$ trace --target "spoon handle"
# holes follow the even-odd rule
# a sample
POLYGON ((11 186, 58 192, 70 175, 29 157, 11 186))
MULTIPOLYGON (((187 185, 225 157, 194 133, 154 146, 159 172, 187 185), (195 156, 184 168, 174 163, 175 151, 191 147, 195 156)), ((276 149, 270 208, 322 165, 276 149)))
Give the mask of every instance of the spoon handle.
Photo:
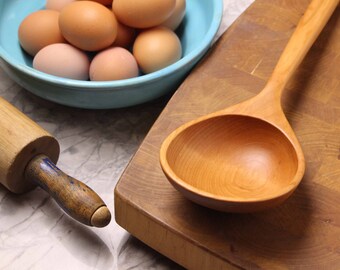
POLYGON ((311 2, 297 26, 289 41, 280 57, 278 62, 263 92, 268 91, 274 93, 276 101, 280 101, 282 91, 296 69, 299 65, 326 24, 339 2, 339 0, 312 0, 311 2))

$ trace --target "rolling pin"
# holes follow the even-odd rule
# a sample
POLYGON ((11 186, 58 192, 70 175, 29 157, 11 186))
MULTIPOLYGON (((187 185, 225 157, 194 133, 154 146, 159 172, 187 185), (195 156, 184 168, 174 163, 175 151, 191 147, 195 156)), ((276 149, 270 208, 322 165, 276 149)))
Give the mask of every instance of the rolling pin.
POLYGON ((88 226, 103 227, 109 224, 111 217, 110 212, 103 201, 93 190, 83 183, 67 175, 59 169, 56 165, 59 155, 60 149, 58 141, 51 135, 32 120, 22 113, 9 103, 0 97, 0 183, 13 193, 19 194, 30 191, 37 186, 39 186, 50 194, 62 209, 69 215, 76 220, 88 226))

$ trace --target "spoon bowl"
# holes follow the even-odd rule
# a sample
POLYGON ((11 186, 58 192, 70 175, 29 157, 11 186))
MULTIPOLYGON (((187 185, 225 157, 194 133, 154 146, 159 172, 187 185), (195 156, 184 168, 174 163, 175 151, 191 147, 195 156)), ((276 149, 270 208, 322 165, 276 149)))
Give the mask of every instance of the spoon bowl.
POLYGON ((286 84, 307 53, 338 4, 340 0, 313 0, 308 7, 291 37, 264 89, 253 98, 225 109, 202 117, 180 126, 165 139, 160 149, 160 160, 161 166, 170 183, 186 197, 199 204, 218 210, 230 212, 254 212, 277 206, 290 196, 300 183, 305 171, 305 162, 302 149, 282 109, 281 102, 281 96, 286 84))
POLYGON ((248 212, 250 207, 253 210, 261 210, 266 208, 266 202, 270 201, 270 206, 279 203, 291 194, 300 181, 304 170, 303 156, 300 151, 285 133, 281 129, 262 119, 246 115, 228 114, 209 118, 183 128, 180 133, 169 136, 162 146, 166 148, 163 166, 168 178, 174 186, 192 200, 215 209, 231 212, 248 212))

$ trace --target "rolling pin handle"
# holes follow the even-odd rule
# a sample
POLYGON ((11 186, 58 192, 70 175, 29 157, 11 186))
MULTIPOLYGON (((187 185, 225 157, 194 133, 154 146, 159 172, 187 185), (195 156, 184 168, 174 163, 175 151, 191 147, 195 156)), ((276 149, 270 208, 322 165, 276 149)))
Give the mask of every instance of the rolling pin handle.
POLYGON ((86 225, 98 227, 104 227, 110 223, 111 215, 107 207, 100 197, 89 187, 83 183, 69 176, 63 172, 45 155, 38 155, 29 162, 25 170, 25 181, 32 181, 49 193, 64 211, 73 218, 86 225))

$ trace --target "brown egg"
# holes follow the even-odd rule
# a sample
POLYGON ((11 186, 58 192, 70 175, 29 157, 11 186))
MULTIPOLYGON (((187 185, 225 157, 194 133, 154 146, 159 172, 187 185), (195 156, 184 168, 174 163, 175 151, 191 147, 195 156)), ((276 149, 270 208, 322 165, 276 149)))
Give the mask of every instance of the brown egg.
POLYGON ((52 44, 45 47, 37 53, 33 60, 33 67, 38 70, 49 74, 61 77, 78 80, 88 80, 89 76, 89 70, 90 62, 87 55, 82 51, 75 47, 69 44, 60 44, 52 44))
POLYGON ((58 11, 50 10, 39 10, 28 15, 21 23, 19 27, 18 33, 19 41, 23 49, 29 54, 33 56, 40 50, 44 47, 51 44, 56 43, 61 43, 66 42, 60 31, 58 23, 59 13, 58 11))
POLYGON ((137 28, 147 28, 156 26, 160 24, 168 18, 169 18, 175 8, 176 0, 118 0, 114 0, 112 4, 112 8, 114 13, 117 17, 119 21, 129 26, 137 28))
MULTIPOLYGON (((114 0, 89 0, 91 1, 99 3, 106 6, 111 6, 113 1, 114 0)), ((81 1, 83 0, 79 0, 77 1, 81 1)))
POLYGON ((59 22, 60 29, 63 35, 70 43, 79 48, 86 51, 97 51, 109 47, 114 41, 117 34, 117 21, 111 10, 101 4, 91 1, 76 1, 65 6, 60 13, 59 22))
POLYGON ((63 7, 72 2, 77 1, 75 0, 46 0, 46 9, 55 10, 60 11, 63 7))
POLYGON ((177 61, 181 58, 182 50, 180 41, 176 34, 171 30, 165 27, 156 27, 141 32, 137 37, 134 43, 133 48, 133 54, 136 59, 139 66, 144 73, 150 73, 161 69, 166 67, 171 64, 175 63, 177 61))
POLYGON ((135 59, 131 53, 127 50, 123 48, 119 47, 113 47, 100 52, 94 57, 91 63, 90 68, 90 79, 94 81, 105 81, 126 79, 138 76, 139 71, 137 63, 135 59))
POLYGON ((136 34, 136 33, 135 29, 118 22, 118 26, 117 35, 115 40, 113 44, 113 46, 128 48, 133 44, 136 34))
POLYGON ((161 26, 164 26, 174 30, 179 26, 183 19, 185 15, 186 5, 186 0, 176 0, 176 5, 174 10, 170 17, 161 24, 161 26))

